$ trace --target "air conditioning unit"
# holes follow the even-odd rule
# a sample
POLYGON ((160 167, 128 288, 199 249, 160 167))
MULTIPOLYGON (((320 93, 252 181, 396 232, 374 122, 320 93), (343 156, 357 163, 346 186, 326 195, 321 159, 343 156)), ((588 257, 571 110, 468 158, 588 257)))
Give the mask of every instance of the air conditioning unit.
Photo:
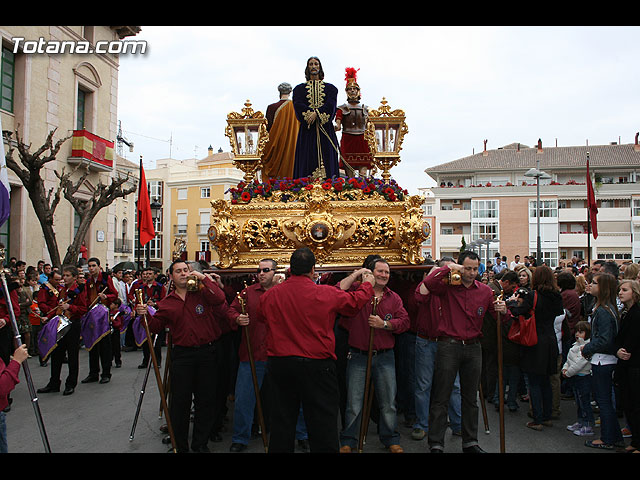
POLYGON ((454 199, 452 203, 455 205, 458 205, 462 202, 458 199, 454 199))

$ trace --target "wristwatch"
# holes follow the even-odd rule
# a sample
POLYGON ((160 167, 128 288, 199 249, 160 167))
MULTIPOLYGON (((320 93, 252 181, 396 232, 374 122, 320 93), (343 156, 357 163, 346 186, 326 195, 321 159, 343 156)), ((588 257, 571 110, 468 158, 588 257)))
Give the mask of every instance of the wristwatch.
POLYGON ((384 320, 384 324, 383 329, 386 329, 384 330, 388 329, 388 324, 386 320, 384 320))

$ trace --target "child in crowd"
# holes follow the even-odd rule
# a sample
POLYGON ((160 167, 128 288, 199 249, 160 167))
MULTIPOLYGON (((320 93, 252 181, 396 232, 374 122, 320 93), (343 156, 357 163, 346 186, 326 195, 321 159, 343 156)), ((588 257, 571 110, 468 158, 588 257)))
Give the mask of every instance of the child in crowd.
POLYGON ((591 362, 581 355, 581 347, 589 343, 590 339, 591 325, 585 321, 579 321, 575 327, 575 335, 576 341, 568 352, 567 359, 562 368, 562 375, 566 378, 570 379, 570 383, 573 391, 577 408, 577 420, 574 424, 567 426, 568 430, 579 436, 593 435, 594 417, 591 405, 591 362))

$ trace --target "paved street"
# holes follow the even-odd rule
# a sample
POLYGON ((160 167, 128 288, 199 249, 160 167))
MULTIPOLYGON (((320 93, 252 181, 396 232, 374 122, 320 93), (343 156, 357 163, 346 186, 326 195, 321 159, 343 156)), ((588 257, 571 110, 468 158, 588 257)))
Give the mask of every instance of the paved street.
MULTIPOLYGON (((158 428, 165 422, 159 416, 160 399, 153 370, 150 375, 133 441, 129 438, 146 370, 137 368, 142 358, 142 351, 123 353, 123 366, 119 369, 112 369, 113 377, 109 384, 79 384, 72 396, 64 396, 60 393, 39 394, 38 399, 52 453, 165 453, 169 448, 161 442, 162 436, 158 428)), ((505 441, 507 453, 612 453, 583 447, 584 439, 568 432, 565 427, 576 420, 574 402, 564 400, 562 404, 561 418, 539 433, 524 427, 528 419, 526 403, 515 413, 505 412, 505 441)), ((44 448, 29 395, 23 369, 20 373, 21 381, 14 391, 12 408, 7 417, 9 451, 15 453, 43 453, 44 448)), ((490 453, 500 453, 499 417, 493 405, 486 404, 490 434, 486 434, 481 414, 479 424, 479 441, 482 448, 490 453)), ((424 453, 428 451, 426 440, 416 441, 410 438, 411 429, 400 424, 401 444, 407 453, 424 453)), ((231 439, 233 403, 229 402, 229 418, 223 442, 208 442, 212 453, 228 453, 231 439)), ((45 386, 49 378, 50 368, 40 367, 37 358, 30 358, 29 365, 36 389, 45 386)), ((365 452, 377 453, 384 452, 375 434, 376 426, 372 423, 365 452)), ((454 437, 448 432, 445 452, 460 453, 461 437, 454 437)), ((80 356, 80 380, 87 376, 88 370, 88 353, 82 349, 80 356)), ((261 438, 255 437, 246 452, 264 453, 261 438)), ((64 364, 62 378, 63 382, 68 368, 64 364)))

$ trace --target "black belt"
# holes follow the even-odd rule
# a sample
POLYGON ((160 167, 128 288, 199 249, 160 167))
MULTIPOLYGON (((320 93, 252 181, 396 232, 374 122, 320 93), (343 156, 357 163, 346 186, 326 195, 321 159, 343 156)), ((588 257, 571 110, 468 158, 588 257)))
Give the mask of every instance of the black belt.
POLYGON ((480 337, 477 337, 472 339, 462 340, 447 336, 439 336, 436 341, 443 342, 456 343, 464 345, 468 345, 475 344, 480 342, 480 337))
MULTIPOLYGON (((350 352, 359 353, 363 355, 368 355, 370 351, 366 350, 362 350, 350 347, 350 352)), ((382 354, 383 353, 392 350, 394 350, 390 348, 386 349, 371 350, 372 355, 382 354)))
POLYGON ((217 341, 213 341, 200 345, 190 346, 174 345, 174 347, 177 347, 185 349, 199 349, 208 347, 215 346, 215 345, 217 341))

